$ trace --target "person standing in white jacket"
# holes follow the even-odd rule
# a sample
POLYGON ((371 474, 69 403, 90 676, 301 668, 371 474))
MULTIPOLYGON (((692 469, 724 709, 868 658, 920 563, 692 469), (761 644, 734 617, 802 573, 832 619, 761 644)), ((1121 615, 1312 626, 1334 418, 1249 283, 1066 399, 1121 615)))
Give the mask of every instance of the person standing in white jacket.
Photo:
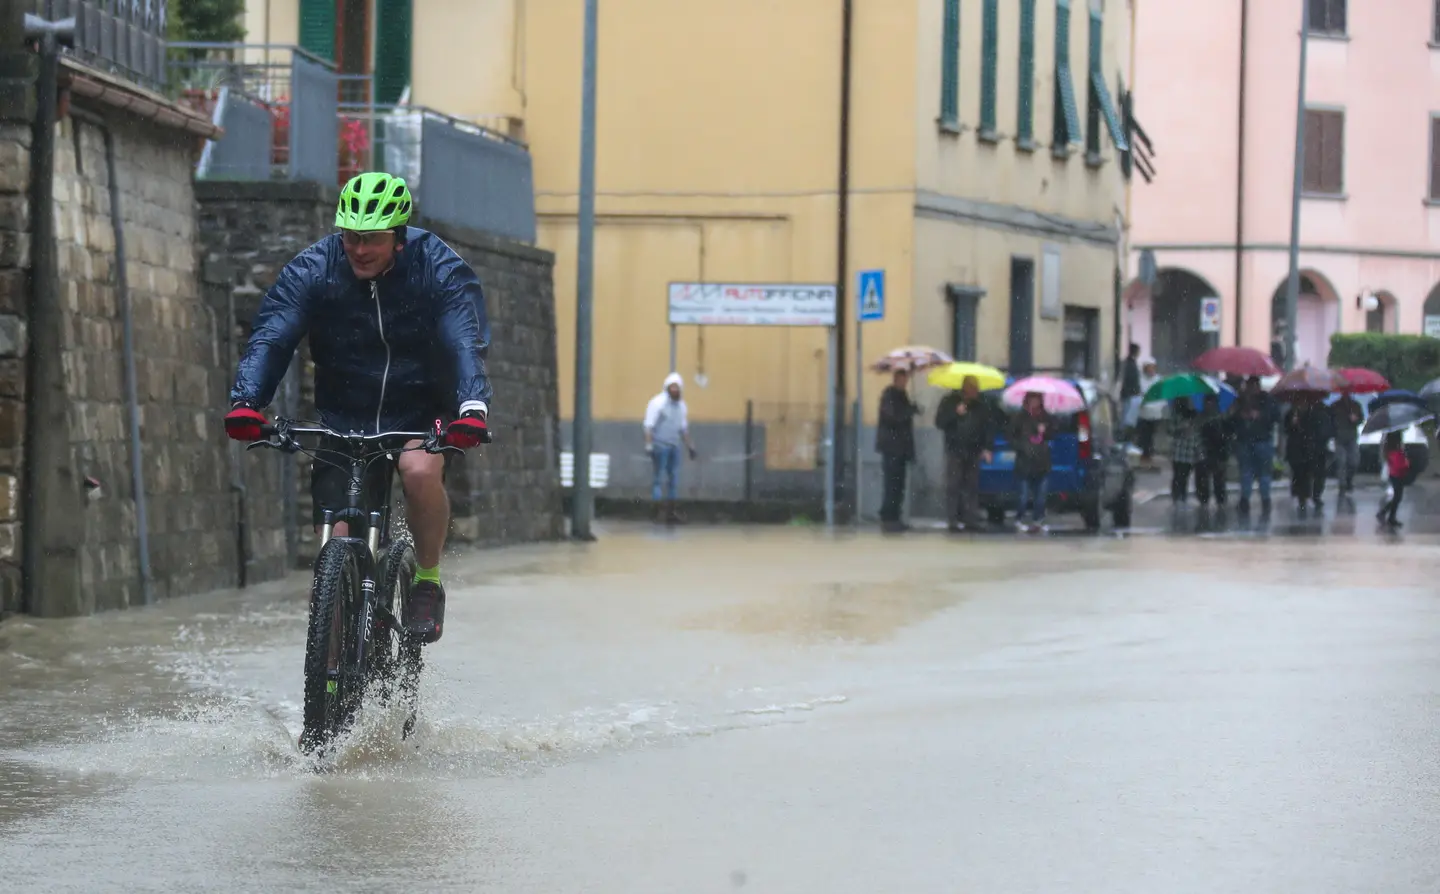
POLYGON ((676 506, 676 495, 682 444, 693 461, 697 453, 690 439, 688 427, 688 409, 682 397, 683 381, 678 373, 672 372, 665 378, 662 391, 650 400, 644 418, 645 449, 653 461, 652 498, 655 505, 655 520, 674 524, 680 521, 676 506))

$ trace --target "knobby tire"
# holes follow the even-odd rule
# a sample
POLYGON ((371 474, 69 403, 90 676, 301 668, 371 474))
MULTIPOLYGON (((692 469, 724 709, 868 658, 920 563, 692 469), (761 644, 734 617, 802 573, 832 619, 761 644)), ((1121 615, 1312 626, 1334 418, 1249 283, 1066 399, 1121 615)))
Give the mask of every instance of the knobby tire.
MULTIPOLYGON (((401 629, 393 629, 372 641, 373 653, 371 665, 375 670, 375 677, 381 681, 387 697, 397 692, 409 711, 402 732, 402 737, 408 737, 414 727, 418 705, 418 680, 421 667, 421 646, 407 638, 401 629)), ((402 622, 417 566, 412 539, 406 532, 395 539, 388 550, 379 582, 378 598, 379 606, 389 611, 397 622, 402 622)))
POLYGON ((315 563, 305 657, 304 722, 300 743, 302 751, 309 753, 325 748, 349 725, 362 694, 362 680, 352 679, 350 671, 357 646, 356 628, 361 599, 359 566, 352 548, 342 541, 331 541, 325 545, 315 563), (338 668, 333 675, 330 670, 332 656, 338 668))

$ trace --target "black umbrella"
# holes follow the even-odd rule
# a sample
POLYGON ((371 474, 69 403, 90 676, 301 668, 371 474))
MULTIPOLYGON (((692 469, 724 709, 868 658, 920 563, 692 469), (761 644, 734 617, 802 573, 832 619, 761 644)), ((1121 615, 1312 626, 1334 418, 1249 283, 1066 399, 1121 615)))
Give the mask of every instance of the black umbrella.
POLYGON ((1401 430, 1434 417, 1434 413, 1426 407, 1408 403, 1391 403, 1371 413, 1362 430, 1362 434, 1385 433, 1401 430))
POLYGON ((1404 389, 1392 389, 1376 394, 1368 408, 1371 413, 1387 405, 1407 403, 1423 407, 1428 407, 1427 399, 1420 394, 1404 389))
POLYGON ((1436 378, 1425 385, 1419 390, 1419 395, 1433 408, 1440 409, 1440 378, 1436 378))

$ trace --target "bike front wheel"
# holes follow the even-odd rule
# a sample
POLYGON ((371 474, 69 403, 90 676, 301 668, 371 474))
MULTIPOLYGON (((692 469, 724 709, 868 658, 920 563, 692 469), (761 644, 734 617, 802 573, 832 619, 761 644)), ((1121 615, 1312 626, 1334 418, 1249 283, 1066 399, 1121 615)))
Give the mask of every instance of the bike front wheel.
POLYGON ((403 633, 403 623, 417 565, 412 542, 408 534, 402 534, 390 547, 380 577, 377 592, 377 618, 381 619, 371 640, 372 681, 380 684, 387 699, 398 692, 408 711, 401 737, 408 737, 414 727, 418 705, 418 683, 422 664, 421 645, 403 633))
POLYGON ((304 668, 304 718, 300 744, 302 751, 309 753, 325 748, 349 726, 363 693, 364 680, 354 673, 354 660, 358 652, 359 615, 362 601, 360 568, 354 549, 343 541, 333 540, 324 545, 315 563, 304 668))

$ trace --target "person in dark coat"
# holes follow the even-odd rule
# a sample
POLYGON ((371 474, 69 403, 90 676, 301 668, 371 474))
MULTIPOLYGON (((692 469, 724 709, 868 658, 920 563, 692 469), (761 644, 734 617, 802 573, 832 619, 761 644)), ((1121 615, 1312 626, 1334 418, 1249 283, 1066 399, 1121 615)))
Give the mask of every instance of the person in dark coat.
POLYGON ((1045 520, 1046 510, 1047 478, 1052 466, 1049 441, 1053 435, 1053 420, 1043 405, 1043 396, 1035 392, 1027 393, 1020 410, 1011 422, 1009 438, 1015 449, 1014 473, 1019 489, 1019 506, 1017 514, 1017 529, 1021 532, 1048 530, 1045 520), (1027 523, 1027 512, 1031 519, 1027 523))
POLYGON ((882 473, 883 495, 880 516, 883 531, 900 531, 906 527, 900 519, 905 492, 907 466, 915 460, 914 419, 920 409, 911 401, 907 389, 909 373, 898 369, 893 376, 892 383, 883 391, 879 402, 876 449, 882 458, 882 473))
POLYGON ((1333 419, 1339 495, 1344 496, 1352 492, 1354 475, 1358 471, 1360 458, 1358 439, 1360 428, 1365 419, 1364 410, 1348 390, 1330 407, 1333 419))
POLYGON ((968 375, 962 383, 962 389, 944 396, 937 409, 935 424, 944 434, 946 458, 946 487, 950 530, 958 532, 977 522, 980 464, 990 460, 994 437, 990 408, 981 396, 976 378, 968 375))
POLYGON ((1227 501, 1226 474, 1234 436, 1234 419, 1220 413, 1218 396, 1211 394, 1204 397, 1200 427, 1202 458, 1196 473, 1196 493, 1201 506, 1208 506, 1212 493, 1217 506, 1223 507, 1227 501))
POLYGON ((1240 472, 1240 497, 1238 508, 1243 513, 1249 511, 1251 491, 1258 479, 1263 514, 1269 514, 1271 507, 1271 481, 1273 473, 1275 428, 1280 420, 1279 410, 1270 395, 1262 390, 1258 376, 1251 376, 1246 381, 1230 410, 1233 422, 1234 445, 1240 472))
POLYGON ((1333 435, 1334 428, 1332 412, 1316 397, 1311 395, 1299 395, 1286 416, 1286 460, 1291 469, 1291 491, 1300 508, 1305 509, 1311 501, 1317 509, 1323 506, 1322 498, 1325 482, 1328 457, 1328 442, 1333 435))

